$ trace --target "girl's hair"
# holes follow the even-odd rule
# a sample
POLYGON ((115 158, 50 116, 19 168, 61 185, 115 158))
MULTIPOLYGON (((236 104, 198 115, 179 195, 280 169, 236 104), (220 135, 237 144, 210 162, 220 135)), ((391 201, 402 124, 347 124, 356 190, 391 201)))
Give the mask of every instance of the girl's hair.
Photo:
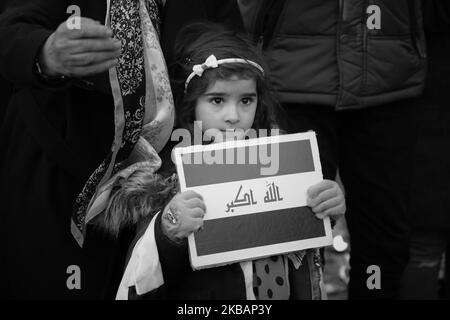
POLYGON ((174 63, 170 69, 177 116, 177 123, 179 127, 191 129, 195 118, 195 107, 197 99, 206 92, 206 90, 218 80, 227 80, 234 76, 244 79, 254 79, 256 83, 258 102, 254 121, 252 129, 269 129, 277 127, 275 116, 278 103, 267 79, 267 70, 264 61, 251 44, 244 36, 217 24, 211 23, 194 23, 183 28, 179 33, 176 40, 174 63), (237 63, 221 64, 218 68, 206 69, 201 77, 195 76, 189 83, 185 93, 185 83, 192 70, 193 66, 197 64, 203 64, 210 55, 214 55, 218 60, 229 58, 239 58, 252 61, 260 65, 265 71, 263 75, 256 67, 249 64, 237 63))

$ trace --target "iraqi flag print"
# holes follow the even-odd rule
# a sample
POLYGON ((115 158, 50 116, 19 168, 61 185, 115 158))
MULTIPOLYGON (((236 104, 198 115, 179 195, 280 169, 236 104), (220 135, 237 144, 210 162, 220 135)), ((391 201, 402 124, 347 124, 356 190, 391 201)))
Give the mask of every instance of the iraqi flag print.
POLYGON ((323 247, 332 244, 331 226, 328 218, 321 220, 316 218, 310 208, 306 206, 306 190, 323 179, 315 132, 310 132, 219 143, 208 145, 198 145, 182 148, 174 148, 175 160, 182 191, 193 190, 202 195, 207 209, 203 229, 189 236, 189 250, 192 268, 199 269, 293 252, 309 248, 323 247))

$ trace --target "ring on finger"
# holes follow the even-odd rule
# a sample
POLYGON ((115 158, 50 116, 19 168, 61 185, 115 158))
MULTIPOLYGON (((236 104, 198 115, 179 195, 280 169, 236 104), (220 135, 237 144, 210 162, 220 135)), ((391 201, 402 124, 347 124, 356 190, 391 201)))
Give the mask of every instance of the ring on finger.
POLYGON ((173 212, 172 211, 170 207, 169 207, 166 213, 166 218, 171 224, 176 225, 178 223, 177 214, 173 212))

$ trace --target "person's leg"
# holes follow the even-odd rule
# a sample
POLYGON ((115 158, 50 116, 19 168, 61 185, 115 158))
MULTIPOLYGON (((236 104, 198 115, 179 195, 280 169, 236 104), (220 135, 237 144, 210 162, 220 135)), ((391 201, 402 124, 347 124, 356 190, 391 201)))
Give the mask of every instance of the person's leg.
POLYGON ((438 279, 441 263, 442 256, 446 249, 448 238, 447 232, 443 232, 438 230, 423 230, 413 229, 411 233, 410 250, 410 258, 404 274, 401 291, 401 298, 411 300, 421 299, 438 300, 439 283, 438 279))
POLYGON ((290 300, 312 300, 311 277, 307 257, 305 256, 300 267, 297 270, 289 259, 289 272, 290 294, 290 300))
POLYGON ((340 114, 341 125, 339 133, 339 167, 341 178, 346 189, 347 207, 346 217, 350 234, 351 248, 349 299, 395 299, 399 297, 400 280, 409 257, 409 225, 408 221, 409 191, 413 152, 416 138, 415 128, 414 105, 413 101, 404 101, 399 103, 353 111, 345 111, 340 114))
POLYGON ((446 253, 445 254, 446 258, 445 261, 445 270, 444 289, 444 299, 449 300, 450 300, 450 240, 449 238, 447 245, 446 253))

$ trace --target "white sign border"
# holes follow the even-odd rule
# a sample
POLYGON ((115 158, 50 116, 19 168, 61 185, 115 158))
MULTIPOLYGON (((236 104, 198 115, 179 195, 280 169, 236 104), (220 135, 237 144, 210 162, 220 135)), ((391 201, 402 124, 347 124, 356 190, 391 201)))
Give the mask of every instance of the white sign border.
MULTIPOLYGON (((198 256, 195 244, 195 234, 191 234, 188 238, 191 266, 196 270, 234 263, 247 260, 252 260, 271 256, 277 254, 284 254, 301 250, 305 248, 318 247, 324 247, 332 244, 332 232, 330 220, 327 216, 323 221, 325 232, 325 236, 264 246, 250 248, 200 256, 198 256), (241 258, 245 256, 248 258, 241 258)), ((322 170, 315 131, 307 131, 309 132, 257 138, 246 140, 230 141, 207 145, 196 145, 185 147, 179 147, 174 149, 175 158, 181 192, 196 188, 187 188, 184 173, 184 169, 182 163, 182 155, 204 151, 218 150, 276 143, 295 141, 309 140, 311 145, 313 159, 315 171, 319 173, 322 179, 322 170)))

